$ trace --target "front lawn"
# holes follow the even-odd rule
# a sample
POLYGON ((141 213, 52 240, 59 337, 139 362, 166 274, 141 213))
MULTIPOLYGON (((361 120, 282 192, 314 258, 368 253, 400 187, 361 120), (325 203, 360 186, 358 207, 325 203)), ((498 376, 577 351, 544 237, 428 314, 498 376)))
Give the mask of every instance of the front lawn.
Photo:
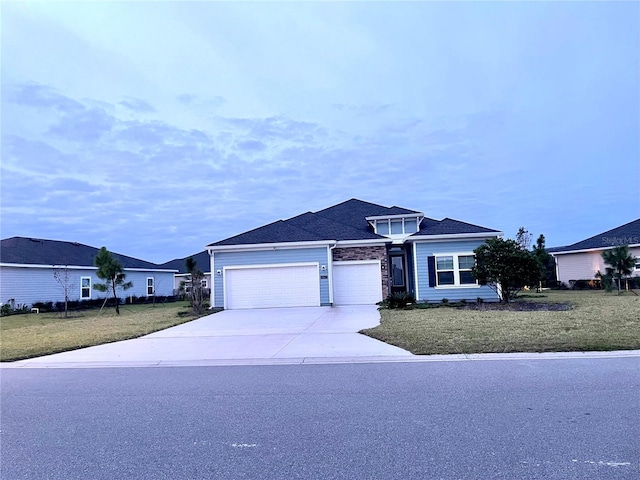
POLYGON ((23 314, 0 317, 0 361, 11 361, 45 355, 90 346, 138 337, 150 333, 193 320, 194 316, 189 315, 189 307, 187 302, 178 302, 152 305, 121 305, 120 310, 121 314, 117 316, 113 308, 105 308, 101 314, 98 309, 68 313, 71 318, 65 318, 60 314, 53 313, 31 314, 23 314))
POLYGON ((528 303, 517 309, 507 310, 493 309, 491 305, 478 305, 478 309, 462 309, 451 306, 441 306, 437 308, 416 308, 408 310, 381 310, 381 326, 360 332, 420 355, 505 352, 594 351, 602 351, 640 349, 640 297, 628 292, 620 296, 602 291, 547 291, 541 294, 530 293, 518 301, 528 303), (552 310, 541 310, 540 303, 555 304, 552 310))

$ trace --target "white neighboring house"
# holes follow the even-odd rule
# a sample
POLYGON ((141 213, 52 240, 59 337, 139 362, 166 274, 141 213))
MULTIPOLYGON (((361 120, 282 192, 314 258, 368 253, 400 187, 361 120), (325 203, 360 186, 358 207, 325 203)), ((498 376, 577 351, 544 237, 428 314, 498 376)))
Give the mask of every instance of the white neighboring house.
MULTIPOLYGON (((56 272, 67 277, 68 297, 71 301, 99 299, 111 295, 107 292, 101 292, 93 288, 95 283, 105 283, 96 276, 97 269, 94 265, 94 258, 100 249, 78 243, 52 240, 18 237, 0 240, 0 302, 15 307, 24 305, 29 306, 37 302, 57 302, 64 301, 64 289, 54 276, 56 272)), ((134 283, 131 289, 117 292, 123 298, 132 296, 141 297, 166 296, 173 295, 173 278, 175 271, 163 268, 155 264, 124 255, 113 253, 124 268, 126 281, 134 283)))
POLYGON ((631 222, 567 246, 551 248, 547 251, 555 258, 557 279, 569 285, 573 280, 590 280, 595 278, 596 271, 605 272, 606 266, 602 258, 603 251, 619 245, 628 245, 632 255, 636 256, 636 265, 632 276, 640 276, 640 218, 631 222))
MULTIPOLYGON (((166 269, 177 270, 174 276, 173 284, 174 294, 176 294, 180 291, 181 287, 188 289, 191 275, 186 271, 186 259, 190 257, 186 257, 184 258, 172 260, 160 265, 160 267, 166 269)), ((210 257, 207 251, 202 251, 202 252, 189 256, 192 257, 196 263, 196 267, 203 272, 202 286, 207 292, 211 284, 210 257)))

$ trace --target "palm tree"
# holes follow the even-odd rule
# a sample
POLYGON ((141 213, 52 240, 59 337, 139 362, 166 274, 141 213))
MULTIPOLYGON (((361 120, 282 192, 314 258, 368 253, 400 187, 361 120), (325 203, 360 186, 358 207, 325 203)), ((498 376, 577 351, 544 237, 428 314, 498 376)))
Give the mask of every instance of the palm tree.
POLYGON ((620 294, 621 288, 621 279, 630 275, 633 271, 635 264, 635 258, 630 252, 628 245, 621 245, 602 252, 602 257, 606 266, 606 274, 611 276, 617 280, 618 295, 620 294))

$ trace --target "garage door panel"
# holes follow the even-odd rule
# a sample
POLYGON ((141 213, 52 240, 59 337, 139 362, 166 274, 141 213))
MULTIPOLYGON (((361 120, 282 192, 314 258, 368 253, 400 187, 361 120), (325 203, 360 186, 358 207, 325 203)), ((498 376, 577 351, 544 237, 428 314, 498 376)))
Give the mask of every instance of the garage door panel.
POLYGON ((225 270, 225 285, 226 303, 225 308, 230 309, 320 306, 320 289, 317 265, 304 265, 302 266, 271 266, 225 270))
POLYGON ((382 300, 382 279, 379 263, 354 263, 342 264, 335 262, 333 268, 334 305, 374 304, 382 300))

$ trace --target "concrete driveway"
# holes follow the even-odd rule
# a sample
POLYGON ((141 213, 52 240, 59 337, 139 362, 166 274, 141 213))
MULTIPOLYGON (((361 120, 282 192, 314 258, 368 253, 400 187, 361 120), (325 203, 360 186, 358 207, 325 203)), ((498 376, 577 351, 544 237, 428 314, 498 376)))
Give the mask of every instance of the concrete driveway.
POLYGON ((347 359, 364 360, 371 357, 393 359, 412 357, 412 353, 357 333, 361 329, 378 325, 380 317, 376 306, 346 306, 342 307, 319 307, 223 311, 197 320, 135 339, 76 350, 12 363, 13 366, 51 367, 169 365, 194 365, 250 363, 300 363, 307 359, 317 361, 321 359, 347 359))

